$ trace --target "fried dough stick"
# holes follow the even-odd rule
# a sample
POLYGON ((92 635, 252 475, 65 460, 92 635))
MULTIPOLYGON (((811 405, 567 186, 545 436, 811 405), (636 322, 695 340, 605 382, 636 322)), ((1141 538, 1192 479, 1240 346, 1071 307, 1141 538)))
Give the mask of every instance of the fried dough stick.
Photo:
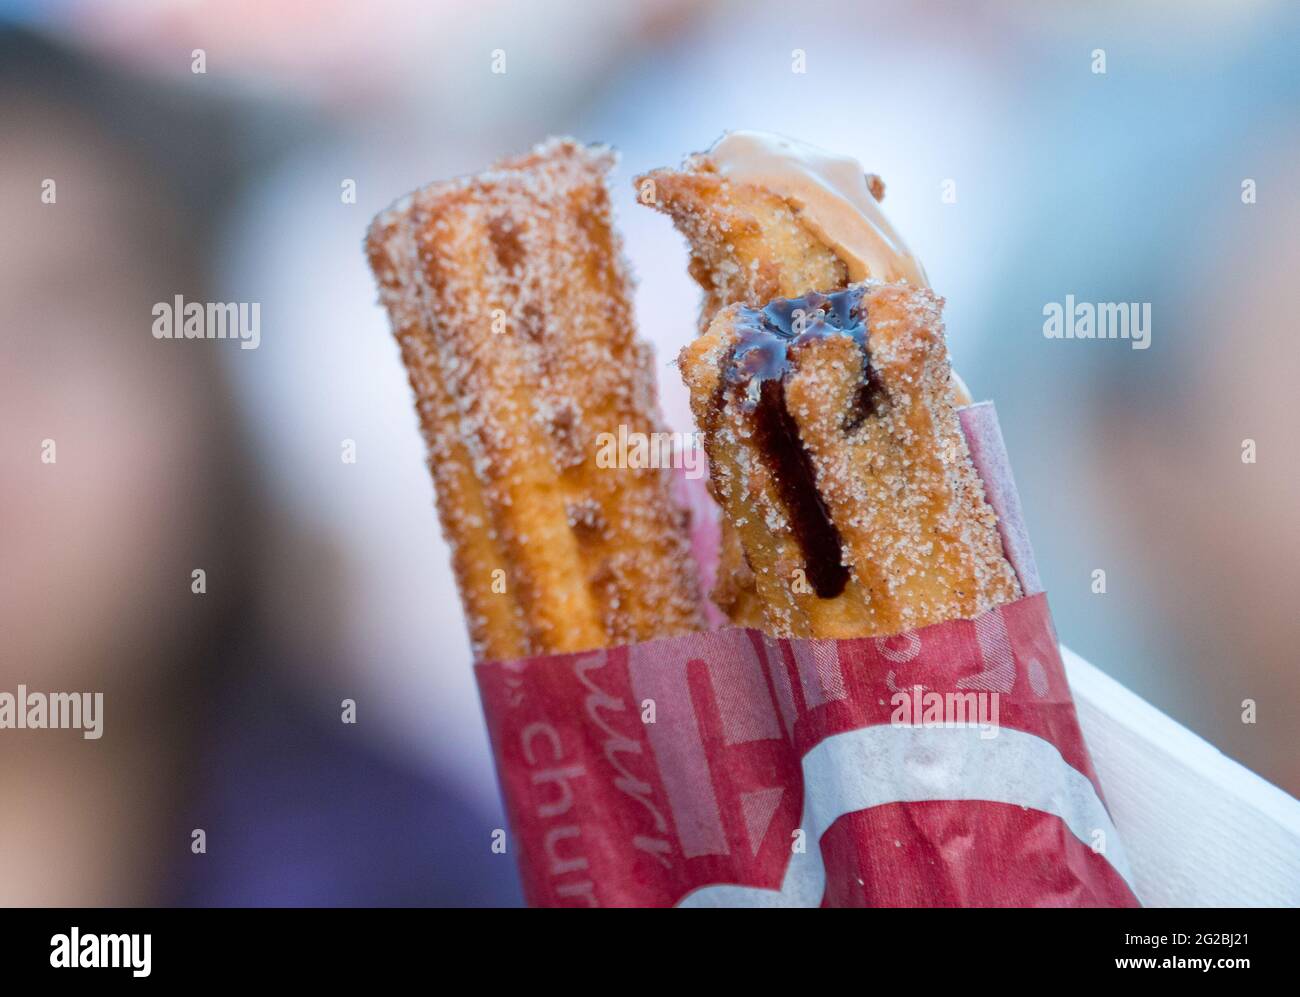
POLYGON ((721 311, 704 334, 682 352, 680 365, 714 470, 711 485, 753 568, 764 629, 778 636, 843 637, 886 635, 951 619, 972 617, 1021 594, 956 419, 938 297, 909 285, 871 282, 830 294, 776 300, 760 310, 734 304, 721 311))
POLYGON ((429 185, 375 219, 368 242, 370 255, 416 394, 438 494, 440 516, 449 544, 477 656, 495 659, 609 646, 702 628, 697 587, 689 555, 687 515, 670 501, 668 469, 596 466, 601 433, 654 433, 659 427, 649 347, 634 334, 627 273, 618 239, 611 229, 605 175, 614 162, 612 152, 553 139, 524 156, 503 162, 485 174, 429 185))
MULTIPOLYGON (((635 178, 638 200, 668 215, 689 242, 689 271, 704 291, 699 321, 703 332, 720 309, 735 302, 758 308, 775 297, 793 298, 815 291, 841 290, 856 279, 904 280, 925 287, 926 274, 878 209, 885 187, 879 176, 863 173, 857 163, 772 134, 739 132, 726 135, 710 151, 689 156, 680 169, 660 168, 635 178)), ((754 588, 755 574, 743 560, 741 545, 724 522, 718 580, 711 597, 737 625, 754 626, 761 615, 754 588)), ((953 375, 961 404, 971 401, 963 384, 953 375)))

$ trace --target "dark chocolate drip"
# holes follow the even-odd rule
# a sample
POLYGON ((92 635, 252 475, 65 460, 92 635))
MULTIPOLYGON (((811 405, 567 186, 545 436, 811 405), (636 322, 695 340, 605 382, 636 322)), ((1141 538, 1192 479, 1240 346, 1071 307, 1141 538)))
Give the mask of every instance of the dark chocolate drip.
POLYGON ((869 356, 864 348, 862 366, 862 379, 854 400, 853 408, 846 415, 843 426, 847 433, 859 427, 869 415, 877 413, 879 402, 883 394, 883 385, 877 371, 870 363, 869 356))
POLYGON ((852 408, 845 416, 844 429, 849 432, 877 409, 883 390, 878 374, 870 363, 867 320, 861 306, 863 288, 851 288, 827 295, 815 292, 800 298, 774 300, 761 310, 742 308, 737 320, 743 331, 733 352, 734 362, 729 373, 731 383, 743 383, 747 389, 747 401, 752 406, 757 404, 758 384, 768 379, 782 377, 787 372, 789 351, 814 340, 840 335, 849 337, 858 345, 862 358, 862 380, 852 408))
POLYGON ((786 406, 783 378, 788 369, 789 351, 811 341, 835 335, 849 336, 858 344, 863 360, 862 380, 851 411, 845 417, 844 430, 853 430, 876 408, 881 394, 881 382, 869 362, 867 321, 861 306, 862 288, 853 288, 828 295, 813 293, 800 298, 774 300, 761 310, 742 308, 737 321, 742 330, 725 371, 725 384, 741 390, 741 404, 752 413, 756 442, 770 470, 804 556, 806 576, 819 598, 834 598, 843 592, 850 574, 842 562, 842 542, 817 489, 812 459, 786 406))
POLYGON ((833 598, 842 593, 848 581, 848 570, 842 563, 842 542, 817 489, 814 470, 809 452, 800 439, 796 425, 785 404, 783 380, 777 378, 764 380, 761 384, 758 403, 753 414, 755 440, 771 470, 782 502, 786 509, 794 535, 804 555, 806 577, 817 596, 824 599, 833 598))

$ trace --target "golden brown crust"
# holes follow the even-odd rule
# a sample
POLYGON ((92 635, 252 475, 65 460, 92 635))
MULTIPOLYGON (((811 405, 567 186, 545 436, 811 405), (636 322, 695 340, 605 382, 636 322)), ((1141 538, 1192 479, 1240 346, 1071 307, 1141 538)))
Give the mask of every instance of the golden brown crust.
MULTIPOLYGON (((845 287, 848 269, 829 247, 800 223, 794 210, 785 200, 758 185, 733 183, 716 172, 706 155, 691 156, 679 171, 663 167, 635 179, 639 200, 670 216, 688 241, 691 255, 688 270, 704 292, 699 315, 700 330, 705 330, 719 309, 734 303, 758 305, 777 297, 794 297, 814 289, 845 287)), ((723 521, 718 580, 710 596, 737 626, 753 626, 759 601, 754 585, 754 573, 743 561, 743 545, 733 536, 730 522, 723 521)))
POLYGON ((416 393, 439 496, 440 518, 449 541, 476 654, 489 659, 617 645, 701 628, 685 513, 671 502, 666 469, 597 467, 600 433, 654 433, 659 427, 650 350, 634 333, 625 263, 611 224, 604 177, 614 158, 608 151, 553 139, 527 155, 504 161, 485 174, 429 185, 376 218, 367 244, 416 393))
MULTIPOLYGON (((775 298, 793 298, 818 290, 825 292, 844 289, 849 283, 849 268, 830 245, 800 219, 800 212, 783 198, 760 184, 734 181, 721 175, 706 152, 688 157, 680 169, 661 168, 635 178, 638 200, 670 216, 691 247, 689 271, 704 292, 698 321, 703 332, 721 308, 737 303, 758 307, 775 298)), ((742 561, 743 546, 731 534, 732 526, 724 520, 718 581, 711 594, 715 603, 738 625, 749 625, 753 613, 742 609, 757 603, 752 570, 742 561)), ((876 201, 883 200, 885 186, 879 175, 867 174, 867 188, 876 201)), ((960 403, 967 404, 971 399, 960 379, 954 378, 960 403)))
POLYGON ((670 216, 690 244, 690 271, 705 293, 699 316, 702 331, 720 308, 735 302, 758 305, 777 297, 794 297, 815 289, 839 289, 848 283, 847 267, 826 244, 801 223, 794 209, 782 198, 758 185, 733 182, 719 175, 705 156, 690 157, 681 170, 658 169, 635 179, 640 201, 670 216))
POLYGON ((488 512, 468 448, 455 430, 458 416, 436 356, 432 332, 422 309, 414 306, 419 299, 414 283, 414 247, 404 211, 393 210, 376 220, 367 237, 367 254, 417 401, 417 410, 428 453, 428 464, 435 483, 436 503, 445 536, 461 538, 449 545, 475 652, 506 661, 525 654, 524 630, 518 602, 492 593, 490 587, 472 583, 474 579, 489 578, 501 565, 490 530, 488 512))
POLYGON ((814 567, 799 540, 773 457, 761 444, 746 384, 728 376, 746 331, 742 306, 724 308, 705 334, 685 349, 679 361, 710 458, 714 493, 744 547, 764 612, 764 629, 775 635, 845 637, 891 634, 945 620, 971 617, 1021 595, 1014 573, 1004 556, 994 517, 968 453, 955 412, 940 313, 942 301, 924 288, 862 284, 869 359, 857 341, 845 334, 811 338, 790 349, 782 380, 784 406, 815 475, 816 496, 837 533, 847 578, 841 593, 823 599, 806 582, 814 567), (853 417, 867 375, 874 385, 873 406, 858 418, 853 417))
POLYGON ((713 602, 735 626, 761 628, 763 624, 762 606, 756 591, 755 575, 745 556, 743 545, 739 535, 725 518, 721 524, 717 577, 710 595, 713 602))
MULTIPOLYGON (((698 320, 702 332, 721 308, 734 303, 758 305, 777 297, 795 297, 817 288, 842 288, 848 280, 848 268, 826 244, 799 222, 796 212, 785 200, 758 185, 733 182, 719 175, 705 154, 689 157, 680 170, 662 168, 635 179, 639 200, 671 217, 690 245, 689 271, 704 292, 698 320)), ((718 578, 710 597, 737 626, 753 626, 760 601, 754 587, 754 573, 743 560, 743 546, 724 519, 718 578)))

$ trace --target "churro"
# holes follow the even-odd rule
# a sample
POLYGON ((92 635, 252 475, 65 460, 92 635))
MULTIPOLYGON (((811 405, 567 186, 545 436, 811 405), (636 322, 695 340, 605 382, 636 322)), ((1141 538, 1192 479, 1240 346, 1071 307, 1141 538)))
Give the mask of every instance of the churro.
POLYGON ((703 628, 684 512, 670 500, 668 470, 644 467, 599 467, 595 458, 601 433, 652 434, 660 430, 650 348, 634 332, 627 268, 612 226, 605 177, 615 158, 610 150, 553 138, 522 157, 503 161, 484 174, 431 184, 402 199, 376 218, 367 237, 367 253, 413 386, 441 515, 476 657, 499 660, 617 645, 703 628))
POLYGON ((764 629, 775 635, 837 638, 893 634, 945 620, 971 617, 1021 595, 1014 571, 1004 557, 994 515, 972 464, 956 416, 938 296, 910 284, 865 282, 834 292, 773 301, 759 309, 737 304, 724 308, 681 356, 680 365, 709 456, 713 493, 740 540, 763 613, 764 629))
MULTIPOLYGON (((885 185, 879 176, 865 173, 859 162, 777 135, 750 130, 725 133, 707 152, 690 155, 679 169, 660 168, 635 178, 638 200, 670 216, 690 245, 689 271, 704 292, 698 317, 703 332, 720 309, 737 302, 757 308, 777 297, 793 298, 815 291, 843 290, 850 282, 867 280, 906 281, 918 287, 929 286, 925 270, 881 211, 885 185)), ((742 548, 724 521, 722 554, 712 600, 738 625, 750 625, 756 613, 753 571, 743 562, 742 548)), ((951 374, 960 405, 972 399, 955 371, 951 374)))

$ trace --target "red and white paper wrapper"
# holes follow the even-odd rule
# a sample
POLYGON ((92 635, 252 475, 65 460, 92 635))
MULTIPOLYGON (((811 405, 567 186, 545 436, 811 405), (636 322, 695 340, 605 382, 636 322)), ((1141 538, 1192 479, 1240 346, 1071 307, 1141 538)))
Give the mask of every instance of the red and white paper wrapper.
MULTIPOLYGON (((842 640, 772 639, 755 630, 730 628, 599 651, 479 664, 476 669, 527 900, 538 906, 1136 906, 1131 874, 1081 735, 1046 601, 1039 583, 994 408, 985 403, 961 409, 962 427, 1026 597, 971 620, 949 622, 886 638, 842 640)), ((698 512, 697 557, 716 560, 716 519, 698 512)))

